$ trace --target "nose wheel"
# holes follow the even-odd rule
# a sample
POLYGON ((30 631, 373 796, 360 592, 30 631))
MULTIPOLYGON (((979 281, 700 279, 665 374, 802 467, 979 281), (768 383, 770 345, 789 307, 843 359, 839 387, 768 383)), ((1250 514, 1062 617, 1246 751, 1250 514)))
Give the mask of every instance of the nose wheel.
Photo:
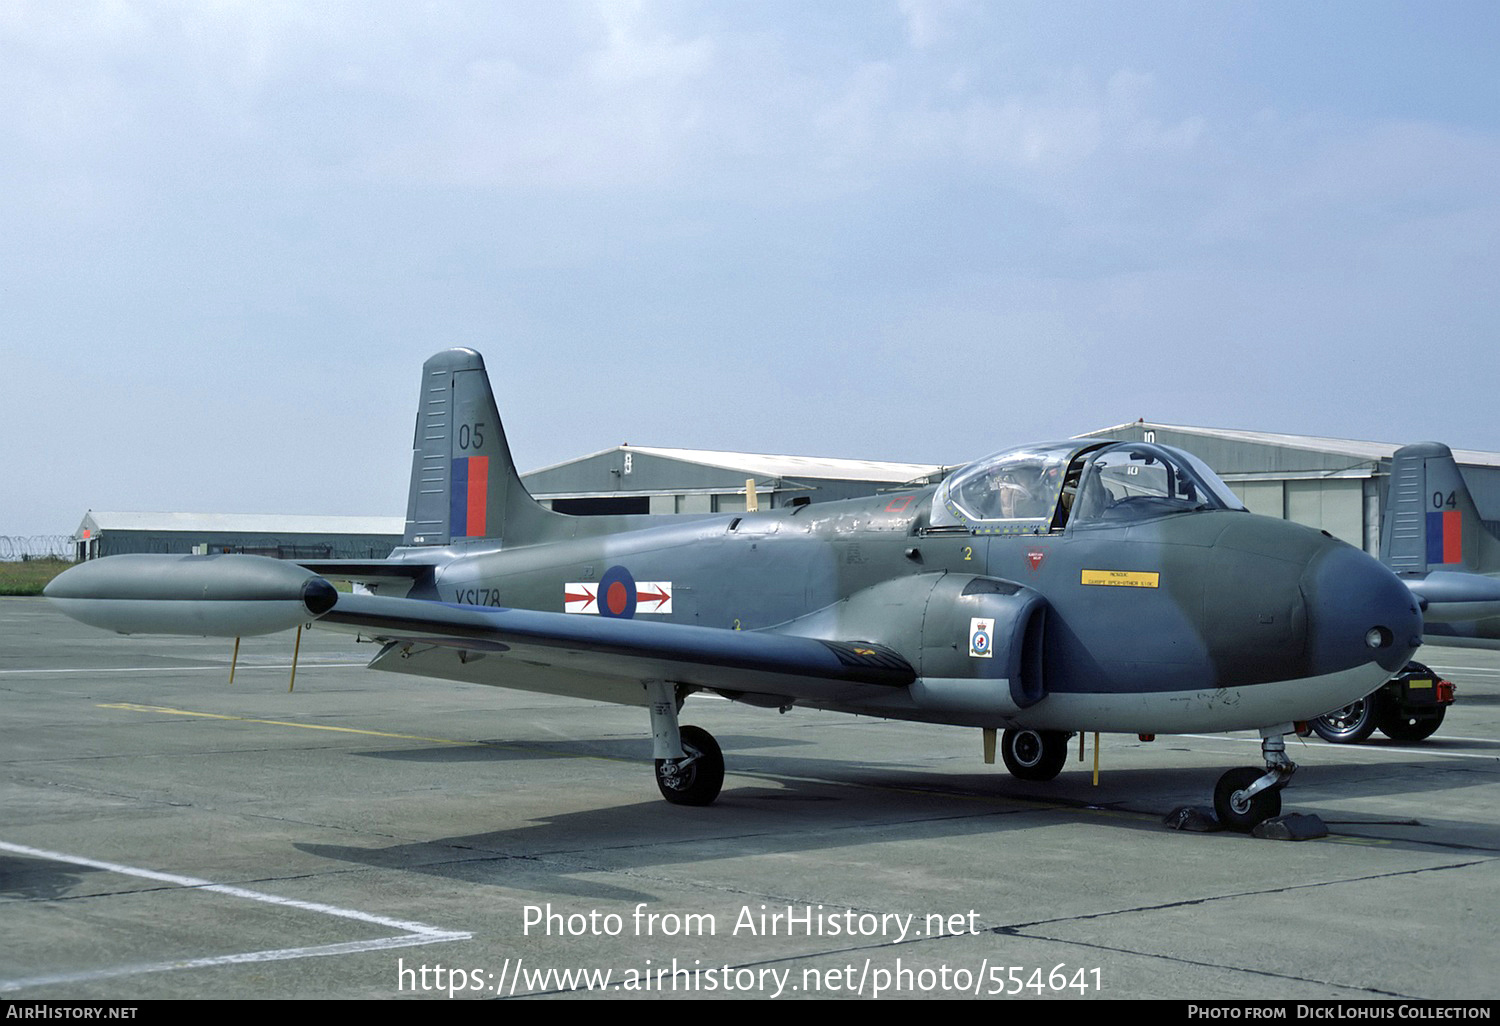
POLYGON ((1221 776, 1214 790, 1214 809, 1220 824, 1228 829, 1248 832, 1261 822, 1279 815, 1281 810, 1281 792, 1297 768, 1285 754, 1284 734, 1294 729, 1290 723, 1261 729, 1262 747, 1266 768, 1244 767, 1231 770, 1221 776))
POLYGON ((1226 828, 1247 832, 1259 823, 1280 813, 1281 803, 1279 785, 1275 784, 1260 790, 1252 790, 1255 784, 1262 781, 1268 774, 1254 767, 1244 767, 1228 771, 1219 780, 1214 791, 1214 809, 1219 822, 1226 828))

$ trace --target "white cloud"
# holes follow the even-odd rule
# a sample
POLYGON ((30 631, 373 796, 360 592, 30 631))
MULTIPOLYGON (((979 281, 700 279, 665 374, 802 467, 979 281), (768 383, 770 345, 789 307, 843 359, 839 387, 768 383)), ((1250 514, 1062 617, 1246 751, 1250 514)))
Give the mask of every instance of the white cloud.
POLYGON ((959 31, 952 22, 972 6, 969 0, 898 0, 897 6, 904 20, 907 40, 912 47, 919 50, 928 49, 955 39, 959 31))
POLYGON ((691 39, 678 39, 654 25, 644 13, 644 3, 619 0, 602 0, 596 9, 606 31, 605 45, 591 53, 587 63, 606 86, 617 86, 652 81, 688 88, 710 70, 715 48, 712 40, 702 36, 691 39))

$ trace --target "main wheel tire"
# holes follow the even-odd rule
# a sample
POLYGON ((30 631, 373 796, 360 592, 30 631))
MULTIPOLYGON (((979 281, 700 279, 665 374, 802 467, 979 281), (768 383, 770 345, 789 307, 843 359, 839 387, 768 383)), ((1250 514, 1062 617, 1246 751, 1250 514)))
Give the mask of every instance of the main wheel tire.
POLYGON ((1379 693, 1375 692, 1349 705, 1329 712, 1311 721, 1311 728, 1324 740, 1332 743, 1353 744, 1365 741, 1375 730, 1381 714, 1381 703, 1378 697, 1379 693))
POLYGON ((1422 741, 1431 736, 1442 723, 1445 715, 1445 707, 1440 706, 1434 711, 1425 711, 1419 714, 1408 714, 1399 709, 1393 709, 1383 718, 1379 728, 1386 736, 1395 741, 1408 743, 1422 741))
POLYGON ((1063 732, 1007 729, 1002 735, 1002 758, 1009 772, 1018 779, 1029 781, 1050 781, 1058 775, 1066 761, 1068 735, 1063 732))
POLYGON ((1220 824, 1226 828, 1244 832, 1250 831, 1255 825, 1279 814, 1281 806, 1280 788, 1273 788, 1260 792, 1247 800, 1237 795, 1263 776, 1266 771, 1252 767, 1243 767, 1228 771, 1219 779, 1214 792, 1214 809, 1220 824))
POLYGON ((687 767, 672 775, 663 773, 669 760, 655 759, 656 778, 661 795, 670 803, 703 807, 714 802, 721 790, 724 776, 724 759, 720 748, 713 736, 704 729, 689 725, 681 727, 679 733, 684 754, 693 760, 687 767))

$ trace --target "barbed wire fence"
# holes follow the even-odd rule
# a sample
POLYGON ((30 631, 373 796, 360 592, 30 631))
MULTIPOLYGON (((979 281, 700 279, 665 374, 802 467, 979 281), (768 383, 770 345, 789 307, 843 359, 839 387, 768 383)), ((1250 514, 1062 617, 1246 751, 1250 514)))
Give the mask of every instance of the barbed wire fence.
POLYGON ((74 538, 67 534, 21 536, 0 535, 0 561, 19 561, 37 559, 59 559, 70 561, 74 560, 74 538))

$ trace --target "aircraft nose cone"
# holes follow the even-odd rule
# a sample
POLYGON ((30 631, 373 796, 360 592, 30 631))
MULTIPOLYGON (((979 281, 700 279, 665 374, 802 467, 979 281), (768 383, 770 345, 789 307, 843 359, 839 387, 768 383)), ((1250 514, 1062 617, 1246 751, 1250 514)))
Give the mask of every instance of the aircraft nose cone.
POLYGON ((1424 621, 1409 589, 1391 571, 1364 552, 1351 546, 1339 544, 1327 547, 1310 562, 1302 577, 1301 586, 1309 613, 1309 654, 1314 674, 1337 672, 1373 662, 1393 675, 1403 668, 1421 642, 1424 621))

